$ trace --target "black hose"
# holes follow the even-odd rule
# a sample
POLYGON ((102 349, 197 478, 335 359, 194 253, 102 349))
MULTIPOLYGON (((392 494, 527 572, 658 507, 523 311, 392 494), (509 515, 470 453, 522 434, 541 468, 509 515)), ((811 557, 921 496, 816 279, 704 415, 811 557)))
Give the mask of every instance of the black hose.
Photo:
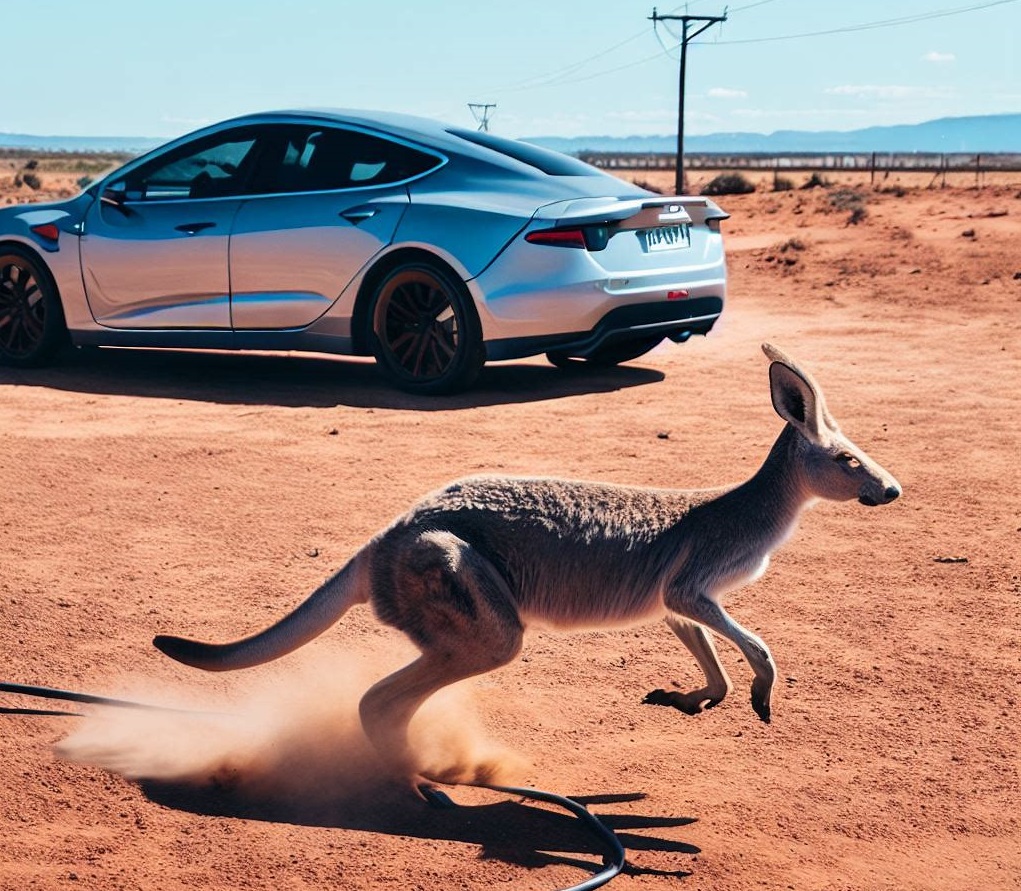
POLYGON ((605 864, 602 870, 584 881, 562 891, 590 891, 605 884, 621 872, 625 863, 625 849, 613 831, 580 803, 570 798, 553 793, 528 787, 511 787, 485 784, 484 788, 542 801, 562 807, 574 814, 579 820, 590 828, 606 845, 610 853, 604 860, 605 864))
MULTIPOLYGON (((621 871, 625 863, 625 850, 616 835, 582 804, 570 798, 534 788, 479 784, 487 789, 553 804, 568 810, 599 837, 609 851, 609 855, 604 857, 604 869, 582 882, 561 891, 591 891, 607 883, 621 871)), ((184 712, 184 710, 46 687, 0 682, 0 692, 43 698, 122 708, 162 711, 184 712)), ((83 717, 78 713, 41 709, 0 707, 0 714, 14 714, 83 717)), ((435 805, 448 807, 455 805, 448 796, 434 788, 423 788, 423 793, 435 805)))
MULTIPOLYGON (((4 682, 0 682, 0 693, 4 692, 41 698, 52 699, 119 708, 193 715, 213 715, 222 717, 226 713, 161 706, 53 688, 4 682)), ((53 711, 45 710, 0 708, 0 714, 31 714, 82 717, 85 716, 75 712, 53 711)))

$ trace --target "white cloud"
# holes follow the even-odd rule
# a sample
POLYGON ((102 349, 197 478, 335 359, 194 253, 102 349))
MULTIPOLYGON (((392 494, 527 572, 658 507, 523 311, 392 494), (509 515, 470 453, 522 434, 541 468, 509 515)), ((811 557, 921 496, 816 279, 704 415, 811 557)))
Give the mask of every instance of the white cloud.
POLYGON ((953 63, 956 59, 956 56, 952 53, 946 53, 935 51, 930 51, 921 57, 923 61, 939 64, 953 63))
POLYGON ((863 98, 903 100, 908 99, 930 99, 947 98, 952 92, 945 89, 899 85, 843 85, 825 89, 825 94, 863 98))
POLYGON ((710 88, 707 95, 711 98, 730 99, 742 99, 747 98, 747 92, 743 90, 720 87, 710 88))
POLYGON ((676 121, 676 111, 668 107, 664 109, 642 110, 607 111, 605 117, 610 120, 640 124, 676 121))

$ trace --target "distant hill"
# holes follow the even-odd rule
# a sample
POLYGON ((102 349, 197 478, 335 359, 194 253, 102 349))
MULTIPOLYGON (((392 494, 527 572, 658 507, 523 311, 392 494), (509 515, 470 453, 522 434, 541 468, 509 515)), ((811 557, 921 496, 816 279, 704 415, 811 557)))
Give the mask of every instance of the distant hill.
POLYGON ((97 152, 111 152, 131 154, 139 154, 164 143, 165 139, 146 137, 87 137, 65 136, 41 136, 22 134, 0 133, 0 148, 11 148, 44 151, 64 151, 74 153, 97 152))
MULTIPOLYGON (((959 152, 972 153, 1021 152, 1021 113, 964 117, 949 117, 913 125, 882 126, 849 131, 805 131, 785 130, 767 134, 741 132, 686 136, 685 151, 698 153, 867 152, 959 152)), ((165 139, 146 137, 102 137, 40 136, 0 133, 0 148, 19 148, 51 151, 140 153, 160 145, 165 139)), ((613 137, 608 136, 558 137, 529 137, 525 141, 570 154, 587 151, 655 153, 676 151, 676 135, 613 137)))
MULTIPOLYGON (((1021 114, 996 115, 944 118, 913 125, 879 126, 850 131, 803 131, 785 130, 767 134, 739 132, 685 137, 685 151, 695 153, 716 153, 857 152, 907 152, 974 153, 1021 152, 1021 114)), ((568 138, 548 137, 529 138, 525 141, 570 154, 586 151, 653 153, 676 151, 676 135, 622 137, 592 136, 568 138)))

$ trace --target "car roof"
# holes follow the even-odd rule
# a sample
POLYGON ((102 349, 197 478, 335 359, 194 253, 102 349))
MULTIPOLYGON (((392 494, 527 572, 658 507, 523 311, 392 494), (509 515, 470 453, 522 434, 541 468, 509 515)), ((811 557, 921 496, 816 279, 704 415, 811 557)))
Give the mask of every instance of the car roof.
POLYGON ((463 140, 451 133, 453 126, 429 118, 400 113, 359 109, 325 108, 289 109, 253 113, 221 122, 215 127, 235 126, 247 123, 281 123, 305 121, 316 119, 331 123, 352 125, 374 130, 414 142, 423 142, 435 148, 440 148, 459 153, 486 157, 487 153, 479 147, 463 140))

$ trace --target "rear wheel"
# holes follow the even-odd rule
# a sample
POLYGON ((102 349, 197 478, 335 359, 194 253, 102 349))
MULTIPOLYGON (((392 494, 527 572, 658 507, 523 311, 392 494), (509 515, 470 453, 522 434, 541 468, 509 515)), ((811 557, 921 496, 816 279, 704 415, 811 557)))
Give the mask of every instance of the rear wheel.
POLYGON ((375 356, 386 376, 397 386, 409 392, 425 394, 446 394, 465 389, 474 382, 486 358, 477 312, 463 283, 440 267, 426 262, 415 262, 398 266, 382 280, 373 294, 371 312, 375 356))
POLYGON ((590 365, 598 367, 609 367, 638 358, 651 350, 663 340, 661 335, 608 344, 599 348, 582 360, 573 358, 568 354, 554 351, 547 353, 547 358, 554 366, 562 368, 575 367, 582 361, 590 365))
POLYGON ((40 366, 51 360, 66 341, 67 331, 57 289, 47 269, 27 251, 15 246, 0 247, 0 364, 21 367, 40 366))

